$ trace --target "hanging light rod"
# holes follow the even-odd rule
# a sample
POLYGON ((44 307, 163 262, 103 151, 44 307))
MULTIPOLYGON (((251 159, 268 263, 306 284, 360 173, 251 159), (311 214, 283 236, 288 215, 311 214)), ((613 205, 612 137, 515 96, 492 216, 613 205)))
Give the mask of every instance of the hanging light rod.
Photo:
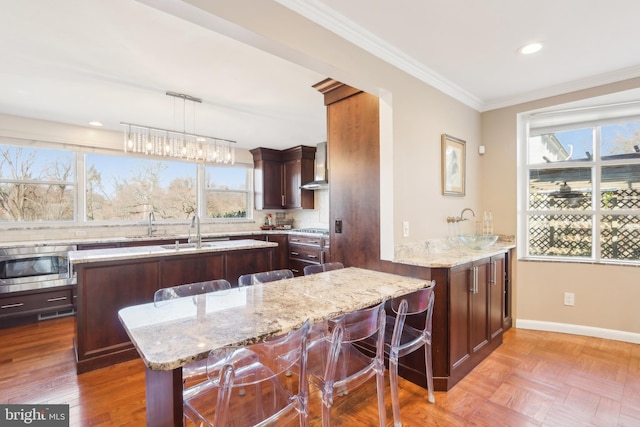
POLYGON ((163 132, 170 134, 181 135, 196 138, 218 141, 222 141, 230 143, 237 143, 237 141, 222 138, 203 135, 190 133, 186 132, 167 129, 163 128, 153 127, 145 125, 141 125, 125 122, 120 122, 120 125, 125 126, 132 128, 144 129, 149 130, 163 132))
POLYGON ((190 95, 184 94, 179 93, 171 91, 166 91, 166 95, 178 98, 180 98, 184 100, 189 101, 200 103, 202 103, 202 99, 200 98, 194 97, 190 95))
MULTIPOLYGON (((186 132, 186 126, 183 107, 183 130, 181 131, 135 124, 127 122, 120 122, 121 125, 126 126, 124 133, 124 152, 154 156, 160 156, 216 163, 235 163, 235 149, 232 145, 237 141, 186 132)), ((202 103, 201 99, 189 95, 168 91, 166 95, 181 99, 185 102, 202 103)), ((195 108, 194 110, 194 130, 195 128, 195 108)))

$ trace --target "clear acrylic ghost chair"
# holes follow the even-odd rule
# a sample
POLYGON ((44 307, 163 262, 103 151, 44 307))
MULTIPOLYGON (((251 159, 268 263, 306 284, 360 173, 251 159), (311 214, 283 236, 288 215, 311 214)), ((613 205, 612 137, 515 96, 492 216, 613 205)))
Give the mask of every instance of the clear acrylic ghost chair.
POLYGON ((220 280, 215 280, 192 283, 159 289, 154 294, 154 305, 157 307, 168 303, 174 299, 204 294, 212 292, 228 290, 231 288, 230 284, 227 280, 219 279, 220 280))
POLYGON ((327 271, 344 268, 344 265, 340 262, 329 262, 331 263, 317 264, 309 265, 304 267, 303 271, 305 276, 308 275, 315 274, 327 271))
POLYGON ((208 359, 207 372, 208 380, 183 392, 183 410, 185 417, 199 426, 262 426, 281 425, 292 422, 297 418, 301 426, 308 426, 307 336, 311 324, 307 321, 300 328, 289 333, 263 342, 243 347, 224 347, 212 351, 208 359))
MULTIPOLYGON (((304 275, 306 276, 332 270, 341 269, 345 266, 340 262, 330 262, 332 263, 317 264, 309 265, 304 267, 304 275)), ((312 330, 310 334, 310 340, 314 341, 322 337, 326 328, 326 322, 321 322, 316 324, 312 325, 312 330)))
MULTIPOLYGON (((173 300, 186 297, 208 294, 214 295, 226 295, 226 291, 230 291, 231 287, 230 283, 226 280, 222 279, 207 281, 180 285, 159 289, 154 294, 154 306, 159 307, 168 304, 173 300)), ((206 359, 184 365, 182 372, 183 378, 183 386, 187 387, 194 383, 200 382, 206 380, 206 359)), ((194 304, 196 303, 194 298, 194 304)))
POLYGON ((238 286, 240 287, 276 281, 284 279, 293 278, 294 276, 292 271, 288 269, 282 269, 280 270, 276 270, 243 275, 240 276, 238 280, 238 286))
POLYGON ((386 418, 384 396, 384 341, 385 317, 384 303, 377 306, 348 313, 327 321, 328 327, 331 332, 322 339, 310 343, 309 347, 308 372, 310 376, 310 381, 322 391, 322 426, 326 427, 331 425, 331 411, 334 401, 334 392, 346 399, 349 391, 361 385, 374 376, 376 377, 379 421, 381 427, 386 426, 386 418), (353 344, 365 339, 373 339, 376 344, 376 354, 372 357, 366 355, 357 349, 353 344))
POLYGON ((435 281, 432 281, 429 287, 409 294, 393 298, 390 302, 391 309, 396 313, 395 317, 390 315, 386 316, 385 352, 389 355, 389 370, 392 407, 395 427, 402 427, 400 412, 400 405, 398 391, 398 364, 399 358, 424 347, 428 397, 429 402, 434 403, 435 399, 433 391, 432 350, 431 344, 432 340, 432 319, 434 303, 434 295, 435 281), (407 324, 406 320, 412 317, 417 317, 419 327, 414 327, 407 324), (419 316, 425 316, 424 322, 419 316))

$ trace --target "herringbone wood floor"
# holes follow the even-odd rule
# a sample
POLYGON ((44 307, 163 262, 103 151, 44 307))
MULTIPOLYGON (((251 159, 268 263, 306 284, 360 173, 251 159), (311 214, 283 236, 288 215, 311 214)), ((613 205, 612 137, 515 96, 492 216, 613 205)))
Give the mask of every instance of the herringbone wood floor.
MULTIPOLYGON (((436 404, 427 404, 424 390, 406 381, 401 382, 401 394, 403 422, 404 426, 603 426, 640 426, 640 345, 562 334, 512 329, 505 334, 503 345, 449 392, 436 392, 436 404)), ((71 426, 142 426, 145 422, 144 369, 141 360, 136 360, 76 376, 72 341, 74 326, 74 318, 64 318, 0 330, 0 403, 70 403, 71 426)), ((367 386, 336 402, 333 415, 336 425, 377 425, 375 383, 372 379, 367 386)), ((320 425, 316 394, 312 399, 312 426, 320 425)), ((387 398, 387 424, 392 425, 390 400, 387 398)))

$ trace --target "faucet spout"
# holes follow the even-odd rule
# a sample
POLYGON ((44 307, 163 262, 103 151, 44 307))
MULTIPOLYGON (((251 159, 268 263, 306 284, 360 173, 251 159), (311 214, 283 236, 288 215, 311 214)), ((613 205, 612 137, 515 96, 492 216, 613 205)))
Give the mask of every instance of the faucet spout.
POLYGON ((461 213, 460 216, 454 217, 451 216, 447 217, 447 223, 456 223, 462 221, 468 220, 468 219, 463 217, 466 211, 472 212, 471 213, 473 217, 475 217, 475 213, 472 209, 468 208, 464 208, 461 213))
POLYGON ((155 220, 156 220, 154 211, 150 211, 148 217, 148 236, 151 237, 153 236, 153 232, 158 230, 154 228, 154 224, 155 220))
POLYGON ((467 211, 471 212, 472 216, 475 217, 475 213, 472 209, 468 208, 464 208, 461 212, 460 217, 460 221, 466 220, 468 219, 464 218, 464 213, 467 211))
POLYGON ((195 227, 196 229, 196 233, 195 240, 196 248, 201 248, 201 242, 202 242, 200 226, 200 219, 198 215, 196 213, 192 218, 192 219, 189 231, 189 238, 187 242, 192 243, 191 233, 190 229, 195 227))

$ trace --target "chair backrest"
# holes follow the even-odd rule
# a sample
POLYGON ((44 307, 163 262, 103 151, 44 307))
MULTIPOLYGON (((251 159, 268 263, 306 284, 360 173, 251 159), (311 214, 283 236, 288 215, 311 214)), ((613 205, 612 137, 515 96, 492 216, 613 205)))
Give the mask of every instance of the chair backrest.
POLYGON ((371 359, 371 369, 363 370, 362 374, 369 376, 376 362, 384 367, 384 341, 386 318, 384 302, 376 306, 348 313, 328 321, 328 329, 332 331, 331 335, 329 338, 331 344, 327 364, 325 380, 328 383, 334 383, 340 350, 343 345, 357 342, 375 336, 376 356, 371 359))
POLYGON ((309 265, 304 267, 303 272, 304 270, 304 275, 309 275, 344 268, 344 265, 340 262, 332 262, 328 263, 320 264, 315 264, 309 265))
POLYGON ((433 309, 434 305, 435 297, 434 291, 436 282, 432 281, 430 286, 412 293, 396 297, 391 300, 391 308, 396 314, 395 325, 390 344, 391 348, 395 348, 402 355, 413 351, 425 343, 431 341, 433 309), (406 317, 420 314, 426 312, 424 329, 417 329, 406 325, 406 317), (411 329, 413 340, 402 340, 402 336, 404 328, 411 329))
MULTIPOLYGON (((232 418, 241 417, 243 425, 256 425, 267 419, 271 422, 278 420, 281 416, 288 415, 286 410, 296 407, 297 411, 307 413, 308 395, 307 362, 307 341, 311 323, 307 320, 300 328, 272 339, 243 347, 224 347, 212 351, 207 360, 207 372, 210 382, 207 386, 213 388, 217 395, 217 399, 206 399, 206 406, 214 405, 215 409, 212 425, 231 425, 232 418), (292 392, 284 399, 277 399, 273 397, 283 389, 282 381, 289 381, 293 372, 298 378, 297 392, 292 392), (237 406, 231 401, 239 396, 241 408, 237 406), (236 388, 242 388, 242 393, 232 393, 236 388), (259 392, 251 393, 254 389, 259 392), (267 399, 261 398, 268 395, 267 399)), ((190 402, 186 401, 185 414, 190 415, 190 402)))
POLYGON ((156 307, 168 302, 174 299, 220 291, 232 289, 230 284, 227 280, 220 279, 215 280, 179 285, 160 289, 154 293, 154 303, 156 307))
POLYGON ((293 272, 288 269, 282 269, 280 270, 276 270, 243 275, 240 276, 238 280, 238 286, 240 287, 253 285, 262 283, 266 283, 294 277, 293 272))

